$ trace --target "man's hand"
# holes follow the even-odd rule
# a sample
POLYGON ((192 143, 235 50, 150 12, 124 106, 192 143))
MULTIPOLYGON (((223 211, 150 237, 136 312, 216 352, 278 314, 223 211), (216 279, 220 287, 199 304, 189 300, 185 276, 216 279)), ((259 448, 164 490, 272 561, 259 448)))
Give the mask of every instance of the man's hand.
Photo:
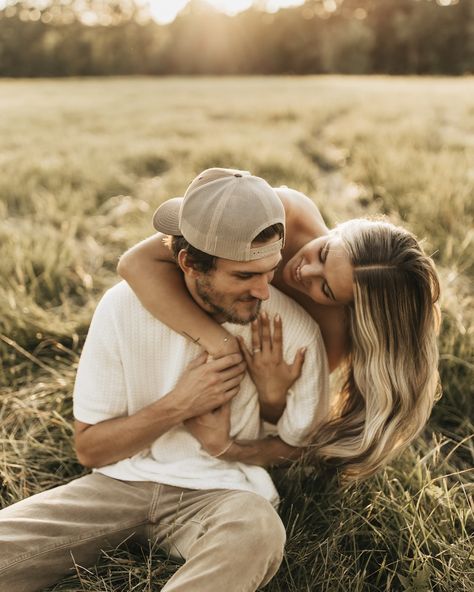
POLYGON ((229 355, 206 363, 207 354, 202 354, 190 363, 173 390, 131 416, 113 418, 93 425, 76 421, 75 443, 79 461, 85 466, 94 468, 104 466, 131 456, 141 451, 166 432, 189 418, 205 414, 227 403, 236 395, 245 372, 245 365, 240 354, 229 355))
POLYGON ((206 414, 226 404, 238 393, 241 382, 245 374, 246 366, 241 354, 233 353, 220 358, 216 360, 212 359, 208 362, 208 353, 203 353, 189 364, 173 390, 167 396, 168 401, 182 416, 184 420, 206 414))
POLYGON ((186 420, 185 424, 190 433, 199 441, 204 449, 212 456, 219 455, 231 442, 230 434, 231 418, 231 403, 229 402, 216 409, 206 414, 186 420))

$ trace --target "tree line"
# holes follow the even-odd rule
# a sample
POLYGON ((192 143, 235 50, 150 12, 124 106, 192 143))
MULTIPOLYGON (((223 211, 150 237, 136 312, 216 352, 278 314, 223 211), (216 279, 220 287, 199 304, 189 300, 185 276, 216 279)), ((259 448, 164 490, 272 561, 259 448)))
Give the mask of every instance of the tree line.
POLYGON ((17 77, 55 76, 210 74, 311 74, 331 73, 366 74, 372 73, 461 75, 474 72, 474 0, 309 0, 302 6, 282 9, 272 14, 255 7, 230 18, 198 0, 192 0, 173 22, 166 26, 158 24, 151 19, 143 3, 138 4, 132 0, 55 0, 10 0, 0 12, 0 76, 17 77))

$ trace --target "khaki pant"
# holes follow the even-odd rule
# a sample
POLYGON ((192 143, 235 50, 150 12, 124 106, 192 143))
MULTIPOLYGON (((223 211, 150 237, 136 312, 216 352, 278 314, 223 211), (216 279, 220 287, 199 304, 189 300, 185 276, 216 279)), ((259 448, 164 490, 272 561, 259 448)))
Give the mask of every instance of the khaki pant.
POLYGON ((95 564, 101 549, 111 549, 130 538, 141 543, 155 542, 172 555, 184 558, 186 562, 171 578, 162 590, 166 592, 190 591, 197 592, 241 592, 254 591, 268 582, 276 572, 281 562, 285 540, 285 531, 280 519, 270 503, 256 494, 234 490, 189 490, 148 482, 121 481, 98 474, 91 474, 65 485, 33 496, 0 511, 0 592, 35 592, 73 573, 73 558, 81 567, 95 564))

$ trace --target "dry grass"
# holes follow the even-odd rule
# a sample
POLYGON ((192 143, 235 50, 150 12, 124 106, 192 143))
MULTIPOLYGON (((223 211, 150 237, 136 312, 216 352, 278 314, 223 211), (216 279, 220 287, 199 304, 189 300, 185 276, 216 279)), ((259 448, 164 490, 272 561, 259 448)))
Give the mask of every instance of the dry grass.
MULTIPOLYGON (((380 475, 341 491, 329 478, 300 467, 274 475, 284 496, 281 512, 288 530, 287 558, 268 592, 339 591, 472 591, 472 459, 473 309, 472 294, 474 191, 474 79, 303 78, 129 79, 0 82, 0 306, 1 466, 3 506, 83 473, 73 454, 71 391, 78 357, 94 306, 103 290, 115 281, 115 263, 122 250, 151 232, 151 210, 166 197, 180 194, 194 174, 206 166, 223 165, 250 169, 275 184, 286 184, 311 194, 330 222, 368 213, 385 213, 414 231, 435 255, 443 285, 443 324, 440 338, 443 396, 423 437, 380 475)), ((104 555, 94 570, 78 568, 76 576, 57 584, 55 591, 158 591, 177 565, 155 549, 138 549, 125 545, 112 554, 104 555)))

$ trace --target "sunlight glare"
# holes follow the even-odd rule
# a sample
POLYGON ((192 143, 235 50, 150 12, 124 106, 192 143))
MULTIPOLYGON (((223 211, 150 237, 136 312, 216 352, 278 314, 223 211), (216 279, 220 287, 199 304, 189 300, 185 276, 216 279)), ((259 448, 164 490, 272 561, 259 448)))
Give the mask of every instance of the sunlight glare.
MULTIPOLYGON (((183 8, 188 4, 189 0, 149 0, 151 16, 157 21, 163 24, 170 23, 183 8)), ((229 15, 235 15, 250 8, 255 2, 252 0, 206 0, 208 4, 229 15)), ((268 0, 265 2, 259 2, 259 5, 271 12, 275 12, 281 8, 303 4, 305 0, 268 0)))
POLYGON ((209 3, 219 10, 226 13, 230 15, 234 15, 251 7, 253 0, 207 0, 209 3))

